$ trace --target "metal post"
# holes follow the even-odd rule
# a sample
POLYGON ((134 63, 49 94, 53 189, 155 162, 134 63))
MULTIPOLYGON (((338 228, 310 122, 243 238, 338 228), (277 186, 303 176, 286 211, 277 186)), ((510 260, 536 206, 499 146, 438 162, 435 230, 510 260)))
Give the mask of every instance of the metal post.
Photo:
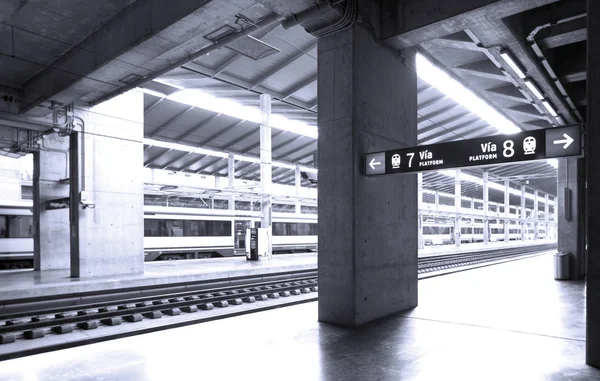
POLYGON ((488 173, 487 171, 483 173, 483 218, 484 224, 483 231, 483 237, 484 243, 486 246, 489 242, 489 224, 488 213, 489 203, 488 180, 488 173))
POLYGON ((455 182, 455 227, 454 231, 455 235, 455 246, 460 248, 461 240, 461 201, 462 203, 461 194, 461 169, 456 169, 455 182))
MULTIPOLYGON (((271 131, 270 117, 271 115, 271 98, 269 94, 260 94, 260 101, 261 120, 260 131, 260 170, 261 192, 261 228, 269 228, 269 237, 272 237, 271 200, 272 166, 271 164, 272 156, 271 131)), ((272 256, 272 248, 270 243, 267 251, 269 260, 272 256)))
MULTIPOLYGON (((234 187, 235 165, 234 155, 233 153, 229 153, 228 160, 228 186, 230 190, 231 191, 232 191, 234 187)), ((232 193, 229 198, 228 205, 228 209, 231 210, 235 210, 235 197, 232 193)))
POLYGON ((510 225, 509 221, 510 215, 510 185, 509 180, 504 180, 504 212, 505 216, 504 223, 504 242, 507 243, 509 242, 509 233, 510 225))
POLYGON ((538 189, 534 190, 534 201, 533 214, 534 234, 534 239, 536 242, 539 238, 538 221, 538 206, 539 208, 538 199, 538 189))
POLYGON ((423 217, 422 213, 423 193, 423 180, 422 173, 418 173, 417 177, 418 181, 418 249, 424 249, 423 232, 423 217))
MULTIPOLYGON (((296 196, 299 197, 301 196, 301 178, 300 167, 296 164, 295 171, 295 180, 296 196)), ((301 214, 301 205, 300 200, 296 200, 295 205, 295 210, 296 214, 301 214)))
POLYGON ((546 192, 545 197, 544 213, 545 229, 545 239, 548 240, 550 236, 549 212, 549 196, 546 192))
POLYGON ((436 189, 435 194, 435 211, 438 211, 439 209, 439 193, 436 189))
POLYGON ((521 241, 525 241, 527 237, 526 235, 527 233, 526 214, 526 210, 525 205, 526 207, 525 190, 525 186, 521 186, 521 206, 520 210, 521 230, 521 241))

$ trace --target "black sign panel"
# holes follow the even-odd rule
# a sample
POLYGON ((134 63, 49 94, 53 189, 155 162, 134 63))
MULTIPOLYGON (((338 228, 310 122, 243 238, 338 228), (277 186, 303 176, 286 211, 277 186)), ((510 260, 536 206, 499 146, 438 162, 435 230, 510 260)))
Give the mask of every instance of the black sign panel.
POLYGON ((365 175, 369 176, 374 175, 418 172, 474 166, 480 166, 545 159, 550 158, 581 155, 581 135, 580 126, 572 126, 525 132, 509 135, 500 135, 460 141, 392 150, 381 152, 365 154, 365 175))

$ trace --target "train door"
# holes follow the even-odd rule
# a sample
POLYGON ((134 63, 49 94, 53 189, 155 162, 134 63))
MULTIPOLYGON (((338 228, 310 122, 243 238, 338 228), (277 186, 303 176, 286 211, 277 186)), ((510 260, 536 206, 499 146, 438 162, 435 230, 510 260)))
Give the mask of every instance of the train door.
POLYGON ((246 230, 251 227, 251 222, 248 220, 235 220, 234 239, 234 254, 239 255, 245 254, 246 242, 245 243, 246 235, 246 230))

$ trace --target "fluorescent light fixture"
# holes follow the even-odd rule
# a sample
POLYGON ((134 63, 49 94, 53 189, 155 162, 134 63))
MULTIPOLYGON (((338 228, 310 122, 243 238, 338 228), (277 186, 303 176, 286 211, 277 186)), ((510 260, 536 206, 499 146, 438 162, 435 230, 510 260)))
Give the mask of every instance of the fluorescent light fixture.
POLYGON ((423 80, 433 86, 441 92, 446 95, 496 128, 502 133, 507 134, 516 133, 521 131, 521 129, 501 114, 494 108, 445 72, 436 66, 424 56, 417 52, 416 62, 417 66, 417 75, 423 80))
POLYGON ((166 94, 156 91, 150 89, 142 88, 139 87, 134 90, 138 91, 161 98, 165 98, 166 96, 166 94))
POLYGON ((559 115, 555 118, 559 125, 564 125, 566 124, 564 118, 563 120, 562 116, 559 115))
POLYGON ((526 85, 530 90, 539 100, 543 100, 544 98, 544 97, 541 93, 537 87, 531 80, 528 79, 524 81, 526 85))
POLYGON ((553 117, 557 117, 558 115, 550 103, 546 100, 545 100, 541 102, 544 106, 553 117))
POLYGON ((500 54, 501 56, 504 60, 513 70, 518 76, 519 78, 523 79, 526 77, 524 73, 508 53, 504 52, 500 54))
POLYGON ((558 160, 556 159, 547 159, 546 162, 555 168, 558 168, 558 160))
MULTIPOLYGON (((478 177, 463 173, 461 173, 460 177, 461 181, 466 181, 477 184, 483 187, 483 179, 478 177)), ((488 188, 496 190, 503 192, 506 191, 504 185, 498 184, 488 180, 488 188)), ((441 170, 436 173, 438 173, 454 178, 456 177, 456 170, 441 170)), ((513 188, 509 188, 509 193, 517 196, 521 196, 521 191, 513 188)), ((525 192, 525 198, 533 200, 535 195, 525 192)), ((554 205, 554 201, 549 199, 549 205, 554 205)))
MULTIPOLYGON (((195 147, 187 145, 163 141, 144 138, 142 142, 146 145, 158 147, 185 152, 193 153, 223 158, 229 158, 229 153, 211 150, 199 147, 195 147)), ((234 160, 260 164, 260 158, 234 154, 234 160)), ((276 167, 286 168, 292 170, 296 168, 296 166, 292 164, 277 162, 273 161, 271 164, 276 167)), ((314 173, 318 173, 317 168, 299 167, 302 171, 314 173)))
MULTIPOLYGON (((261 123, 261 119, 260 108, 254 107, 244 106, 234 101, 224 98, 219 98, 197 89, 189 89, 176 92, 168 96, 167 99, 203 109, 256 123, 261 123)), ((302 122, 290 120, 280 115, 273 115, 272 113, 270 123, 272 128, 291 132, 300 135, 315 139, 318 137, 318 130, 315 126, 310 126, 302 122)))

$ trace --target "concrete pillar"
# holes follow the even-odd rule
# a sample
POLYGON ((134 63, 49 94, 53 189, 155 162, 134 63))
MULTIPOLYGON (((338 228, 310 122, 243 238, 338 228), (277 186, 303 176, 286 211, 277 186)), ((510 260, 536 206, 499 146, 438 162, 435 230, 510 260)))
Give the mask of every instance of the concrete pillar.
MULTIPOLYGON (((268 228, 270 237, 272 234, 272 214, 271 195, 272 173, 272 164, 271 123, 270 125, 271 109, 271 98, 269 94, 260 94, 260 101, 261 120, 260 131, 260 172, 261 194, 261 228, 268 228)), ((272 245, 269 243, 268 252, 268 258, 271 259, 272 255, 272 245)))
MULTIPOLYGON (((295 186, 296 196, 301 196, 301 174, 300 167, 296 164, 295 171, 295 186)), ((297 214, 301 214, 301 204, 300 200, 296 200, 295 205, 295 213, 297 214)))
POLYGON ((40 150, 34 153, 33 200, 34 207, 33 211, 34 221, 34 270, 41 271, 45 270, 70 269, 70 239, 69 208, 49 210, 45 210, 45 201, 69 197, 69 138, 54 134, 42 137, 40 150))
POLYGON ((520 208, 519 217, 520 215, 521 231, 521 240, 522 242, 526 241, 527 237, 527 231, 528 227, 526 221, 527 218, 526 213, 526 197, 525 199, 526 190, 525 186, 521 186, 520 208))
POLYGON ((584 228, 585 210, 583 209, 584 199, 584 163, 582 159, 560 159, 558 169, 558 185, 557 194, 560 207, 555 212, 558 216, 558 250, 562 252, 571 252, 571 258, 570 256, 571 279, 583 279, 585 272, 585 243, 584 228))
POLYGON ((438 211, 439 209, 439 193, 436 189, 435 193, 434 197, 436 198, 434 200, 435 204, 435 210, 438 211))
POLYGON ((510 225, 509 221, 510 213, 510 185, 509 180, 504 180, 504 212, 505 216, 504 225, 504 243, 508 243, 510 239, 509 234, 510 225))
POLYGON ((462 200, 461 195, 461 170, 457 168, 455 176, 455 195, 454 199, 455 209, 455 226, 454 230, 455 240, 455 246, 460 248, 461 240, 461 204, 462 200))
POLYGON ((489 243, 490 234, 489 223, 488 213, 489 215, 489 189, 488 185, 489 179, 489 174, 486 170, 483 174, 483 215, 484 227, 483 236, 485 246, 489 243))
MULTIPOLYGON (((586 208, 579 208, 587 211, 587 223, 585 227, 588 248, 587 257, 587 285, 586 310, 587 314, 586 363, 600 368, 600 326, 596 323, 600 322, 600 233, 600 202, 596 199, 600 192, 600 172, 591 165, 600 163, 600 151, 596 148, 600 147, 600 129, 596 128, 600 122, 600 107, 587 107, 587 148, 586 157, 587 203, 586 208)), ((596 105, 600 104, 600 24, 598 20, 600 16, 600 3, 596 0, 587 0, 587 30, 588 34, 587 43, 587 105, 596 105)))
POLYGON ((144 250, 143 243, 144 231, 143 208, 143 143, 143 93, 131 91, 87 110, 75 112, 83 119, 83 130, 70 136, 70 147, 71 247, 71 277, 108 276, 142 273, 144 268, 144 250))
MULTIPOLYGON (((228 158, 228 187, 231 191, 235 186, 235 162, 234 155, 233 153, 229 153, 228 158)), ((235 210, 235 197, 233 194, 229 196, 228 205, 228 209, 231 210, 235 210)))
POLYGON ((347 29, 320 39, 318 45, 318 116, 319 134, 318 145, 319 175, 318 198, 319 222, 319 255, 318 259, 319 283, 319 321, 354 326, 379 318, 415 307, 417 303, 417 270, 418 234, 414 226, 418 216, 417 193, 417 176, 413 174, 366 177, 362 175, 361 163, 365 153, 417 145, 415 52, 411 48, 402 52, 409 64, 405 66, 399 58, 376 42, 369 31, 362 24, 356 23, 347 29))
POLYGON ((533 213, 532 217, 534 226, 533 225, 534 231, 534 239, 536 242, 539 238, 538 223, 538 199, 539 201, 538 194, 538 189, 534 190, 534 202, 533 213))
POLYGON ((418 200, 418 249, 424 249, 423 230, 423 216, 422 212, 423 196, 423 182, 422 173, 417 173, 417 190, 418 190, 417 194, 418 200))

